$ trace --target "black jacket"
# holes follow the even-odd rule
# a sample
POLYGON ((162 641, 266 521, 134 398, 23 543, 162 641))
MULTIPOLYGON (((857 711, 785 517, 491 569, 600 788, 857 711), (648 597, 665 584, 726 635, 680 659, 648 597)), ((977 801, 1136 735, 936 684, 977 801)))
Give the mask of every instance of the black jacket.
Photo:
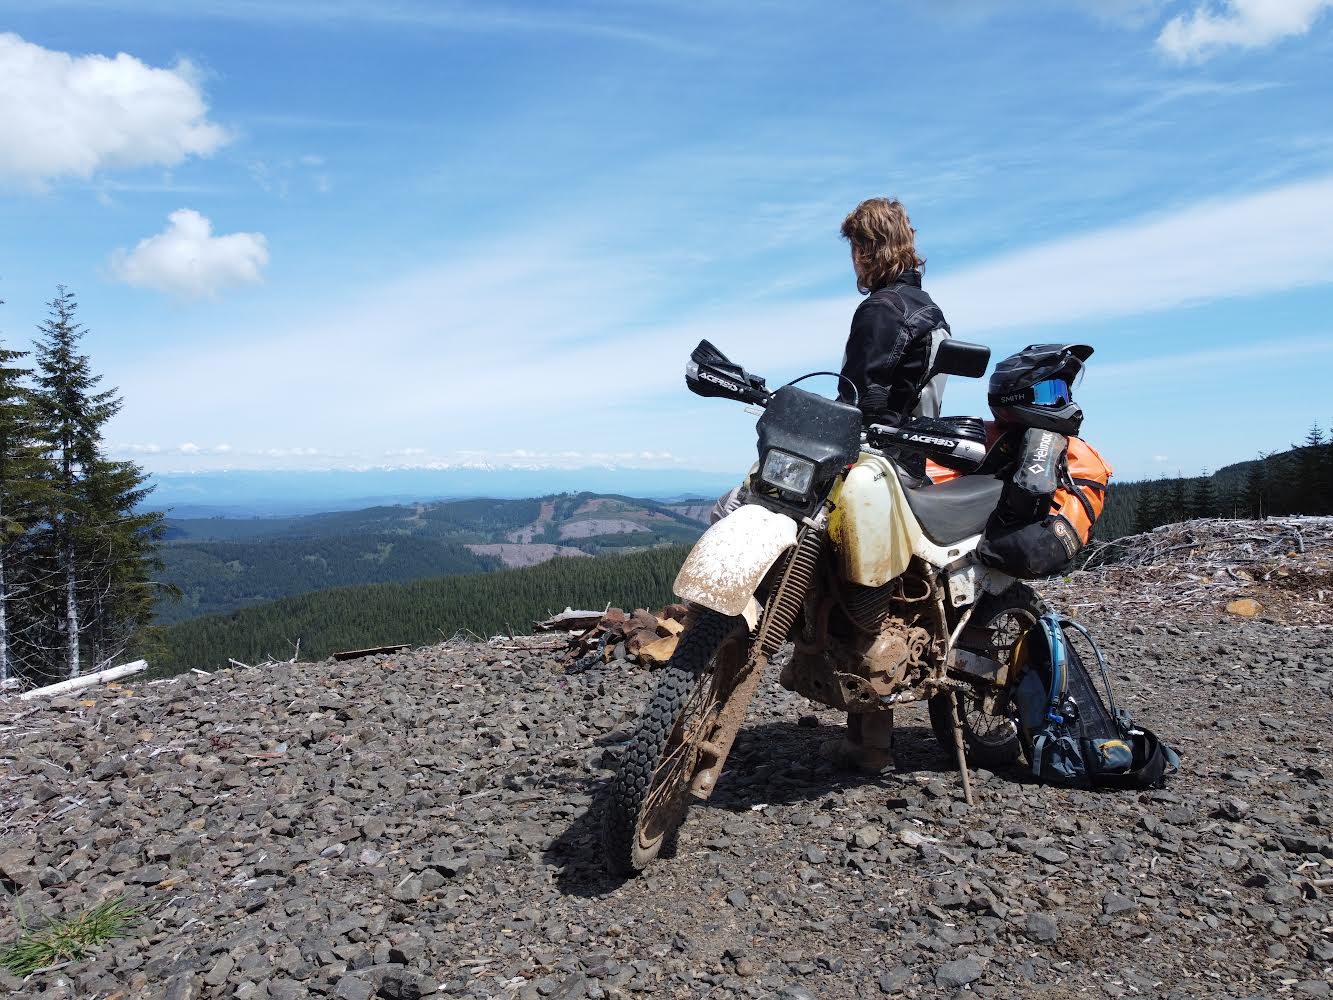
MULTIPOLYGON (((950 330, 941 310, 921 287, 920 271, 912 271, 904 274, 893 283, 869 294, 854 312, 841 373, 854 383, 867 417, 904 416, 912 410, 927 382, 933 342, 932 333, 938 329, 950 330)), ((838 397, 849 403, 853 394, 844 383, 838 397)))

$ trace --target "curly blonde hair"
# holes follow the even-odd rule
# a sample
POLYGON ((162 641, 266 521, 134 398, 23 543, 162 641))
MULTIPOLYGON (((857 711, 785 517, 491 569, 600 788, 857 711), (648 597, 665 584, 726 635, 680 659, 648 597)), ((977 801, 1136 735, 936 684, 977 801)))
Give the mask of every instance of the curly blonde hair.
POLYGON ((906 272, 922 267, 925 262, 916 252, 914 239, 915 233, 903 205, 896 199, 872 198, 861 202, 844 220, 841 226, 841 234, 851 245, 858 278, 858 289, 863 295, 886 286, 906 272))

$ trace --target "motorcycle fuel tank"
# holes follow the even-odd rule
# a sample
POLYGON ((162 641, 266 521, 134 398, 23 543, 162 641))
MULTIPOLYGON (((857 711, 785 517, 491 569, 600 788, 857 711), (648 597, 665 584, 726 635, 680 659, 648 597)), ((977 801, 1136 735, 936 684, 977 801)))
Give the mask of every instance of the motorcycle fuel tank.
POLYGON ((833 506, 829 521, 829 532, 842 561, 845 579, 868 588, 881 586, 905 572, 914 552, 913 530, 915 521, 905 509, 905 502, 893 467, 887 460, 863 453, 831 498, 833 506))

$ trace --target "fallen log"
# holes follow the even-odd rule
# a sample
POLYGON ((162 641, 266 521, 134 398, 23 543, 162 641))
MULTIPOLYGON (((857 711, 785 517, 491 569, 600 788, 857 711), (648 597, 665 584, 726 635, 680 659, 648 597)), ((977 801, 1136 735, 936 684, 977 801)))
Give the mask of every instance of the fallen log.
POLYGON ((129 663, 95 672, 27 691, 18 695, 18 700, 30 700, 42 697, 54 696, 69 693, 139 673, 147 669, 148 665, 147 660, 137 660, 129 663))
POLYGON ((536 631, 582 631, 598 623, 607 611, 600 612, 589 610, 576 610, 568 607, 562 612, 552 616, 543 621, 533 623, 536 631))
POLYGON ((404 651, 411 648, 410 643, 397 644, 336 652, 331 655, 335 661, 344 661, 376 655, 385 655, 404 651))

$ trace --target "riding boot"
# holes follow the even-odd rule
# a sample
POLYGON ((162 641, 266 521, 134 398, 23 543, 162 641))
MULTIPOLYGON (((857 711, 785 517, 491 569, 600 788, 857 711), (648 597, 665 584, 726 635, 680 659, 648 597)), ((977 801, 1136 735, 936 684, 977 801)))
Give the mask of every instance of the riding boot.
POLYGON ((886 773, 893 770, 893 710, 879 712, 848 714, 846 736, 825 742, 821 749, 824 756, 840 768, 874 774, 886 773))

